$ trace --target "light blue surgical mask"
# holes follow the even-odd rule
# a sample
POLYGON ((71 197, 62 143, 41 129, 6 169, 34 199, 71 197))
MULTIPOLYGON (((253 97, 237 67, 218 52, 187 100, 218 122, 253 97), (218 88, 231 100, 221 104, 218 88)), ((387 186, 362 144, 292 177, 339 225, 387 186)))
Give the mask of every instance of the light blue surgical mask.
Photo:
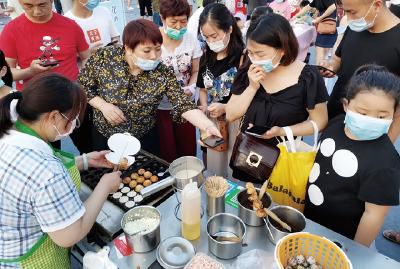
POLYGON ((261 66, 263 68, 264 72, 269 73, 275 69, 279 64, 279 61, 278 63, 274 65, 273 62, 277 54, 277 51, 274 56, 271 59, 261 60, 256 61, 251 59, 250 57, 250 59, 253 64, 261 66))
POLYGON ((275 0, 275 2, 277 2, 279 4, 284 2, 286 0, 275 0))
POLYGON ((171 28, 167 26, 164 28, 164 32, 168 35, 167 36, 171 38, 171 39, 178 40, 182 39, 183 35, 187 32, 187 28, 185 27, 178 30, 178 29, 171 28))
POLYGON ((374 26, 375 20, 378 14, 376 14, 372 22, 368 23, 365 18, 367 17, 374 3, 374 1, 369 8, 367 12, 364 17, 357 19, 348 21, 348 25, 351 30, 357 32, 361 32, 369 29, 374 26))
POLYGON ((1 78, 0 80, 0 88, 4 86, 5 84, 5 83, 1 78))
POLYGON ((362 140, 371 140, 379 138, 383 135, 388 133, 390 125, 392 124, 393 119, 380 119, 368 116, 363 115, 352 111, 348 109, 347 111, 344 123, 347 128, 357 139, 362 140))
POLYGON ((100 1, 101 0, 88 0, 87 3, 82 3, 80 0, 80 3, 88 9, 92 11, 99 5, 100 1))
POLYGON ((153 70, 159 65, 160 61, 160 59, 152 60, 144 59, 134 55, 132 56, 134 64, 144 71, 149 71, 153 70))

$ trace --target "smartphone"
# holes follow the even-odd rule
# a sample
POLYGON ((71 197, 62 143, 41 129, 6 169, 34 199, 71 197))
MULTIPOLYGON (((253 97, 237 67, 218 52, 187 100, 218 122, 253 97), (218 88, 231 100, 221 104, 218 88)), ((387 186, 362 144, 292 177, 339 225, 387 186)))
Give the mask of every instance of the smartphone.
POLYGON ((39 64, 44 67, 52 66, 56 66, 61 62, 59 61, 46 61, 39 64))
POLYGON ((214 148, 224 143, 224 139, 213 135, 211 136, 206 138, 201 141, 207 146, 211 148, 214 148))
POLYGON ((109 46, 110 46, 114 45, 118 43, 118 42, 117 38, 116 40, 114 40, 107 44, 106 47, 109 46))
POLYGON ((325 72, 329 72, 335 75, 337 74, 333 71, 323 66, 321 66, 317 65, 316 67, 321 71, 325 72))
POLYGON ((271 128, 267 126, 258 126, 256 125, 250 128, 245 131, 246 133, 256 137, 261 138, 263 134, 264 134, 271 128))

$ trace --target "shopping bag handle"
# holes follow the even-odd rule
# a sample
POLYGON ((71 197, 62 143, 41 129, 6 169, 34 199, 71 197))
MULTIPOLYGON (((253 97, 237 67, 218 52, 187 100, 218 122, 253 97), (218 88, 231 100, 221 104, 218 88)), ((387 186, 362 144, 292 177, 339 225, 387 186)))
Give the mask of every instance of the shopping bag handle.
MULTIPOLYGON (((290 127, 288 126, 284 126, 286 127, 282 127, 286 135, 287 139, 288 140, 290 149, 288 150, 291 152, 296 152, 296 149, 294 136, 292 131, 290 127)), ((313 120, 309 120, 313 127, 314 133, 314 144, 312 150, 315 151, 317 150, 318 138, 319 130, 318 126, 313 120)), ((281 138, 286 145, 285 138, 283 135, 281 138)), ((301 139, 300 135, 297 139, 298 139, 302 140, 301 139)))

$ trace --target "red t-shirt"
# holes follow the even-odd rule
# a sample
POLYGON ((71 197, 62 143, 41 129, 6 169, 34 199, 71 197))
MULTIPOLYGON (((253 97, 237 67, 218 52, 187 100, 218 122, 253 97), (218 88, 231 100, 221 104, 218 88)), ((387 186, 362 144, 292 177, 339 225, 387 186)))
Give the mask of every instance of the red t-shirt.
MULTIPOLYGON (((30 66, 32 61, 44 55, 46 56, 46 59, 52 59, 60 61, 59 66, 51 71, 61 74, 70 79, 76 81, 79 72, 77 61, 78 53, 87 50, 89 47, 85 39, 84 34, 80 27, 72 20, 53 12, 51 20, 43 24, 31 22, 24 14, 9 22, 1 33, 0 38, 0 49, 4 51, 5 57, 17 60, 17 65, 24 69, 30 66)), ((23 85, 17 82, 17 89, 21 90, 23 85)))

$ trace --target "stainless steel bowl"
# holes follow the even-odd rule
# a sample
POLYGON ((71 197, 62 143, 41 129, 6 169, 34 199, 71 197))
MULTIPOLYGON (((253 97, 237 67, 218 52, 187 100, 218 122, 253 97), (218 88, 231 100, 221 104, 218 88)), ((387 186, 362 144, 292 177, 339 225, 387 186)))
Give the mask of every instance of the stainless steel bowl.
POLYGON ((123 215, 121 222, 121 226, 125 234, 126 239, 127 243, 134 251, 134 252, 141 253, 147 252, 152 250, 158 246, 160 242, 160 230, 161 214, 156 208, 149 206, 139 206, 130 210, 123 215), (152 230, 145 233, 139 233, 134 235, 130 235, 125 229, 126 222, 137 220, 145 217, 155 218, 159 220, 157 227, 152 230))
POLYGON ((178 191, 182 191, 185 186, 189 183, 193 182, 197 182, 198 187, 200 188, 204 181, 204 177, 203 172, 205 168, 203 162, 199 159, 195 157, 191 156, 185 156, 177 159, 172 162, 169 167, 169 171, 171 175, 175 180, 172 186, 178 190, 178 191))
MULTIPOLYGON (((239 192, 237 196, 238 204, 238 216, 242 219, 244 223, 250 226, 261 226, 265 225, 265 224, 264 220, 256 215, 256 211, 249 208, 253 207, 252 206, 252 202, 248 200, 248 197, 247 190, 245 189, 240 192, 239 192)), ((264 208, 269 208, 272 204, 272 200, 271 196, 267 193, 265 193, 262 199, 262 201, 264 208)), ((256 188, 258 194, 260 190, 261 189, 256 188)))
POLYGON ((221 213, 215 215, 208 220, 207 226, 207 230, 209 251, 213 254, 219 258, 224 259, 231 259, 238 256, 242 250, 243 240, 246 234, 246 227, 243 221, 238 217, 234 215, 226 213, 221 213), (218 241, 212 237, 216 236, 235 237, 240 237, 242 241, 238 242, 218 241))
MULTIPOLYGON (((270 210, 276 214, 280 219, 288 224, 292 228, 292 233, 299 232, 303 231, 306 226, 306 221, 304 215, 299 211, 291 207, 287 206, 276 206, 270 209, 270 210)), ((272 243, 276 245, 280 239, 289 234, 289 232, 285 232, 282 227, 278 228, 279 224, 278 224, 268 216, 267 219, 267 224, 270 230, 273 237, 272 239, 269 233, 269 238, 272 243)))

